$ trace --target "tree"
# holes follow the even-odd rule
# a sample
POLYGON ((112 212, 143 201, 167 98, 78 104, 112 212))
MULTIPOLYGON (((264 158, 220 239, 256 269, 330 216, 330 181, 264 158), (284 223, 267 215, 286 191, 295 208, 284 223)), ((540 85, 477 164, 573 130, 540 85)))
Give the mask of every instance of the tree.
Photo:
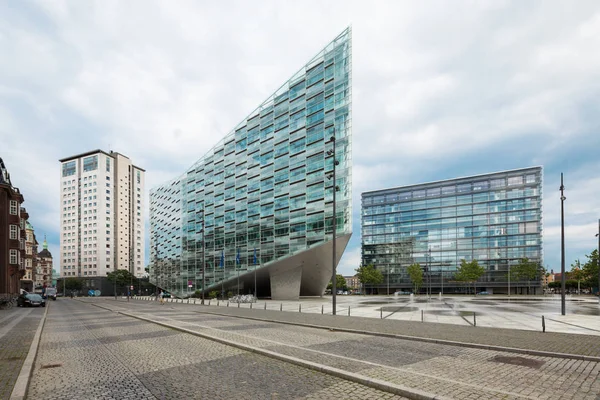
POLYGON ((135 278, 133 274, 131 274, 128 270, 121 269, 114 271, 107 273, 107 280, 114 283, 118 286, 122 288, 131 284, 135 278))
POLYGON ((67 278, 64 278, 58 281, 57 284, 57 292, 62 293, 66 290, 64 289, 71 291, 76 290, 80 290, 83 286, 83 284, 81 280, 77 278, 71 277, 67 278))
POLYGON ((516 280, 524 280, 528 282, 528 293, 530 289, 530 281, 541 277, 543 273, 543 268, 538 262, 532 261, 527 258, 524 258, 519 261, 519 263, 511 267, 511 278, 514 278, 516 280))
POLYGON ((465 259, 461 259, 461 264, 457 270, 455 277, 456 280, 464 282, 473 282, 474 286, 474 293, 476 293, 476 283, 479 278, 485 273, 485 268, 478 264, 477 260, 473 260, 468 263, 465 259))
MULTIPOLYGON (((346 281, 343 275, 337 274, 336 275, 336 284, 337 290, 340 290, 347 291, 348 289, 346 281)), ((332 290, 332 281, 330 281, 327 287, 328 290, 332 290)))
POLYGON ((591 252, 591 254, 585 257, 589 260, 584 264, 582 269, 585 282, 585 285, 589 287, 598 287, 599 265, 598 249, 596 249, 591 252))
POLYGON ((382 273, 371 264, 365 266, 361 265, 360 267, 355 270, 357 272, 357 276, 360 282, 364 285, 368 284, 373 285, 379 284, 383 282, 384 278, 382 273))
POLYGON ((420 287, 422 286, 423 282, 423 272, 419 263, 415 263, 411 265, 407 268, 407 272, 413 285, 413 293, 417 293, 420 287))

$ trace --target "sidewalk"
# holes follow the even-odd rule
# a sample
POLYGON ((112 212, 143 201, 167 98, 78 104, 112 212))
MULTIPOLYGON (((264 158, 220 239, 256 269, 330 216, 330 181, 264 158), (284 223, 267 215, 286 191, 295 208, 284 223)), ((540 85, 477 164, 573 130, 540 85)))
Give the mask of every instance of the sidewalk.
POLYGON ((572 355, 576 358, 591 357, 600 358, 600 336, 550 332, 543 333, 538 331, 484 327, 468 325, 461 325, 388 319, 382 319, 350 316, 340 314, 336 316, 313 313, 284 311, 264 310, 261 303, 255 303, 253 309, 249 309, 249 304, 242 304, 238 309, 237 304, 231 304, 228 308, 222 301, 218 307, 214 305, 209 306, 187 305, 185 300, 183 304, 169 301, 169 305, 179 304, 183 306, 193 307, 202 312, 235 316, 295 324, 314 326, 331 329, 342 329, 375 334, 390 335, 397 335, 418 338, 478 345, 479 347, 492 346, 547 353, 557 356, 572 355))
POLYGON ((45 308, 21 308, 13 307, 12 309, 0 311, 0 399, 6 399, 10 398, 13 388, 21 371, 24 362, 27 356, 32 342, 41 319, 45 311, 45 308))

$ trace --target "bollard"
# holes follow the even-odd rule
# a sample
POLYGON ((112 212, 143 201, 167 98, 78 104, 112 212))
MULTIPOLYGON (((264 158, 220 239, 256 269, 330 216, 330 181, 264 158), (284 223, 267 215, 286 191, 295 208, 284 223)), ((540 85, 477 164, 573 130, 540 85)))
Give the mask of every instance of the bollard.
POLYGON ((253 303, 251 301, 250 305, 250 309, 254 308, 253 307, 253 303))
POLYGON ((217 300, 217 306, 219 306, 220 300, 217 300))
POLYGON ((424 310, 421 310, 421 319, 423 323, 424 321, 424 310))
POLYGON ((240 301, 238 301, 238 302, 237 305, 238 303, 238 308, 240 308, 240 301))
POLYGON ((477 313, 473 312, 474 321, 473 325, 475 328, 476 324, 476 314, 477 313))
POLYGON ((350 306, 348 306, 348 316, 350 316, 350 306))
POLYGON ((382 316, 382 311, 383 313, 382 308, 380 308, 380 319, 384 318, 382 316))
POLYGON ((194 299, 194 304, 193 302, 194 306, 196 303, 196 299, 194 299))
POLYGON ((229 301, 227 301, 227 307, 229 307, 229 301))
POLYGON ((190 302, 189 297, 187 300, 187 304, 191 303, 190 302))
POLYGON ((322 305, 321 312, 322 316, 324 312, 324 305, 322 305))
POLYGON ((542 327, 544 334, 546 330, 545 322, 545 318, 543 314, 542 316, 542 327))
POLYGON ((208 306, 210 306, 211 302, 211 301, 209 298, 208 306))
POLYGON ((267 304, 265 301, 264 306, 264 310, 268 309, 267 308, 267 304))
POLYGON ((299 303, 299 313, 301 313, 301 303, 299 303))
POLYGON ((280 311, 282 311, 282 303, 280 303, 280 311))

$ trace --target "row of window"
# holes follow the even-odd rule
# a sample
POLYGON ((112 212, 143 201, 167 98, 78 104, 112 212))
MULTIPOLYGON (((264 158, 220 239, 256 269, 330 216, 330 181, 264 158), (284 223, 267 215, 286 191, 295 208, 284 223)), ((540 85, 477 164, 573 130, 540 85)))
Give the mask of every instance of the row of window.
POLYGON ((363 194, 363 204, 372 204, 385 203, 430 197, 449 195, 457 193, 464 193, 484 191, 519 185, 539 183, 539 178, 537 173, 528 173, 527 174, 514 176, 493 178, 479 181, 450 184, 428 188, 416 188, 412 190, 403 190, 400 188, 398 192, 383 194, 363 194))

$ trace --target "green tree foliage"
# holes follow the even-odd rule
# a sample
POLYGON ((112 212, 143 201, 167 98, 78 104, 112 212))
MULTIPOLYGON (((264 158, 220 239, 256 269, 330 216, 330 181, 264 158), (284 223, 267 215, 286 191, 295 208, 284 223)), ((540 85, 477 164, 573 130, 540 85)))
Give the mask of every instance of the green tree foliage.
POLYGON ((382 283, 384 279, 383 274, 371 264, 365 266, 361 265, 360 267, 355 270, 357 272, 357 276, 360 282, 364 285, 374 285, 382 283))
POLYGON ((587 261, 582 267, 583 279, 586 287, 597 287, 598 285, 599 263, 598 250, 596 249, 591 252, 591 255, 586 255, 587 261))
POLYGON ((541 278, 545 271, 543 267, 538 262, 532 261, 527 258, 524 258, 519 261, 519 263, 511 267, 511 279, 518 281, 528 281, 528 289, 530 286, 530 281, 541 278))
POLYGON ((415 263, 413 264, 412 264, 407 268, 407 272, 413 285, 413 293, 415 293, 416 294, 423 283, 423 272, 419 263, 415 263))
POLYGON ((211 299, 216 299, 218 296, 219 292, 215 290, 211 291, 210 290, 208 297, 211 299))
MULTIPOLYGON (((346 291, 348 290, 347 283, 343 275, 337 274, 336 275, 336 284, 337 290, 341 290, 346 291)), ((330 281, 327 287, 328 291, 332 289, 332 281, 330 281)))
POLYGON ((83 285, 82 281, 77 278, 71 277, 69 278, 65 278, 58 281, 57 286, 57 290, 60 294, 61 293, 66 289, 67 291, 80 290, 82 289, 83 285))
POLYGON ((485 272, 485 268, 478 264, 477 260, 473 260, 468 262, 463 258, 459 267, 455 275, 455 279, 459 281, 466 282, 472 282, 474 286, 474 294, 476 291, 476 283, 479 279, 485 272))
POLYGON ((127 270, 119 269, 119 270, 107 273, 107 280, 114 283, 116 280, 116 285, 122 287, 126 286, 135 281, 136 278, 127 270))

